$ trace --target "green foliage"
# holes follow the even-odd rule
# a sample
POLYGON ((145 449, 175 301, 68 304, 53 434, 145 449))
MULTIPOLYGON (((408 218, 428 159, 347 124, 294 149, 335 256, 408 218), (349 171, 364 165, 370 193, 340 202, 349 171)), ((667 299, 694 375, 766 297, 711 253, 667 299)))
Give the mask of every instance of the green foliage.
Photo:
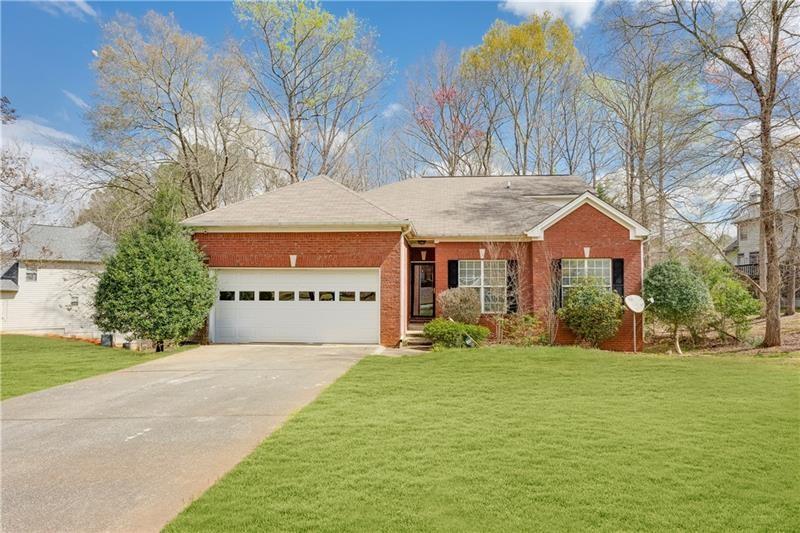
POLYGON ((215 283, 203 262, 203 257, 196 244, 176 222, 176 192, 164 188, 159 194, 151 215, 145 223, 120 238, 116 252, 106 263, 106 269, 100 278, 95 296, 96 322, 104 331, 119 331, 137 338, 153 340, 161 348, 165 341, 178 342, 193 334, 202 327, 214 300, 215 283))
POLYGON ((713 305, 713 309, 709 314, 707 325, 714 329, 722 336, 733 336, 741 341, 750 329, 752 317, 759 314, 761 310, 761 304, 758 299, 754 298, 741 281, 736 277, 732 268, 728 263, 716 260, 705 255, 695 254, 690 258, 690 267, 702 280, 708 289, 713 305))
POLYGON ((572 332, 580 339, 595 347, 605 340, 614 337, 618 332, 624 310, 621 299, 618 294, 598 285, 594 280, 588 279, 582 281, 570 290, 565 300, 562 308, 558 310, 558 315, 572 332))
POLYGON ((433 343, 435 348, 458 348, 467 346, 467 335, 473 339, 479 345, 488 338, 490 334, 490 330, 484 326, 455 322, 445 318, 436 318, 425 325, 423 332, 433 343))
POLYGON ((455 321, 467 324, 477 324, 481 314, 481 306, 480 297, 477 291, 473 288, 461 287, 458 287, 442 291, 437 298, 441 316, 445 318, 451 318, 455 321))
POLYGON ((644 298, 654 300, 649 309, 657 318, 672 327, 676 351, 681 353, 678 337, 678 331, 681 326, 688 326, 705 312, 712 304, 708 289, 700 278, 688 267, 674 260, 670 260, 653 266, 648 272, 644 281, 644 298))
POLYGON ((538 317, 532 314, 508 314, 510 315, 501 316, 496 319, 498 330, 498 341, 503 344, 526 347, 544 343, 544 327, 541 321, 538 317))

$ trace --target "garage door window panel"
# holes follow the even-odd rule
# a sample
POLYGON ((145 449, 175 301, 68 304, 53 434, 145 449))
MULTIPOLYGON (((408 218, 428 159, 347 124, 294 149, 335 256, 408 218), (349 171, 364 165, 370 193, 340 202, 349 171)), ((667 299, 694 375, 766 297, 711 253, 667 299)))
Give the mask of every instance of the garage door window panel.
POLYGON ((259 291, 259 300, 262 301, 274 301, 275 298, 274 291, 259 291))
POLYGON ((242 301, 254 301, 255 299, 255 292, 253 291, 240 291, 239 294, 239 300, 242 301))
POLYGON ((222 301, 235 301, 235 291, 220 291, 219 294, 219 300, 222 301))
POLYGON ((339 296, 339 301, 344 302, 354 302, 355 300, 355 292, 353 291, 340 291, 339 296))
POLYGON ((295 299, 295 293, 292 291, 280 291, 279 294, 279 300, 282 301, 294 301, 295 299))
POLYGON ((298 300, 301 301, 314 301, 315 299, 315 295, 314 291, 299 291, 298 296, 298 300))
POLYGON ((319 301, 335 301, 335 291, 320 291, 319 294, 319 301))
POLYGON ((363 302, 364 301, 372 302, 376 301, 376 293, 373 291, 361 291, 359 294, 359 300, 363 302))

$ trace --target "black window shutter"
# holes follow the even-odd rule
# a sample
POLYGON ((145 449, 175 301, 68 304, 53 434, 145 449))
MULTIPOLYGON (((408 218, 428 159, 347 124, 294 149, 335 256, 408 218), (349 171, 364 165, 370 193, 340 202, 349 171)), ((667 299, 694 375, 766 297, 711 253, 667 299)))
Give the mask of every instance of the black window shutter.
POLYGON ((624 290, 624 260, 621 258, 612 259, 612 287, 614 291, 620 295, 623 299, 625 295, 624 290))
POLYGON ((551 268, 553 295, 552 293, 553 301, 553 305, 554 309, 560 309, 562 306, 562 293, 561 286, 562 282, 561 267, 561 259, 556 259, 552 261, 551 268))
POLYGON ((518 312, 518 301, 517 301, 519 286, 518 264, 516 260, 508 260, 506 264, 507 292, 507 307, 506 312, 510 314, 518 312))
POLYGON ((458 287, 458 260, 448 260, 448 288, 453 288, 458 287))

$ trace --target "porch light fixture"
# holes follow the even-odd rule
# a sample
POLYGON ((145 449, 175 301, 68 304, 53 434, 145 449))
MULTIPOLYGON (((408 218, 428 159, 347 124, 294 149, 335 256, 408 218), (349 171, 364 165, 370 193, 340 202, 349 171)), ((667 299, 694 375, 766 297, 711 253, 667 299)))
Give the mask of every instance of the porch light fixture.
POLYGON ((426 250, 423 250, 420 252, 422 261, 424 261, 426 260, 427 252, 426 250))
POLYGON ((479 251, 479 253, 480 259, 484 259, 486 250, 484 248, 480 248, 479 251))
POLYGON ((293 269, 296 265, 297 255, 291 255, 289 256, 290 260, 290 264, 293 269))
POLYGON ((590 256, 590 247, 584 247, 583 252, 584 250, 584 256, 585 258, 589 258, 590 256))

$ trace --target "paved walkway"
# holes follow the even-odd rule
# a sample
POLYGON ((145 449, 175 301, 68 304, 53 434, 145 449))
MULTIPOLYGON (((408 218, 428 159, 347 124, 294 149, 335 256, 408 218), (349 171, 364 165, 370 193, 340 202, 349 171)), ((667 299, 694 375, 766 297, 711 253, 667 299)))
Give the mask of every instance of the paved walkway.
POLYGON ((2 434, 0 529, 4 532, 73 531, 157 531, 250 452, 291 414, 313 400, 323 389, 375 348, 364 346, 218 345, 203 347, 119 371, 11 399, 1 402, 2 434))

